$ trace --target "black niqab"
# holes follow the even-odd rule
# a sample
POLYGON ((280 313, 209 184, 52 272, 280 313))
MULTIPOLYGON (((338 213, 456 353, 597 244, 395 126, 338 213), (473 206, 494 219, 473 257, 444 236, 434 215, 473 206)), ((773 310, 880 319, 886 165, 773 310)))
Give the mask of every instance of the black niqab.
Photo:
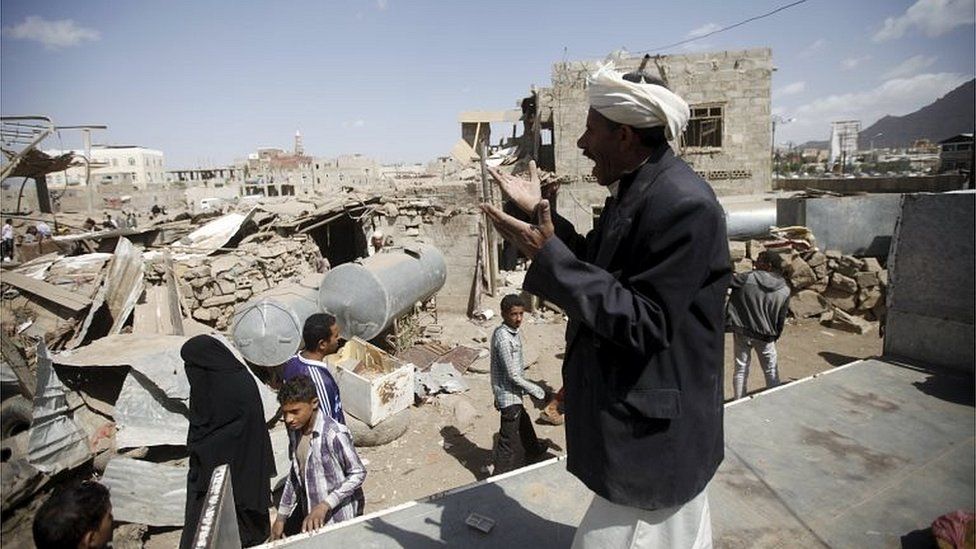
POLYGON ((206 492, 213 470, 221 464, 229 464, 236 507, 266 512, 271 503, 270 494, 270 478, 275 475, 274 459, 260 395, 256 382, 252 376, 224 343, 208 335, 200 335, 192 338, 183 345, 181 352, 190 386, 189 417, 187 448, 189 456, 188 489, 188 510, 190 502, 206 492))

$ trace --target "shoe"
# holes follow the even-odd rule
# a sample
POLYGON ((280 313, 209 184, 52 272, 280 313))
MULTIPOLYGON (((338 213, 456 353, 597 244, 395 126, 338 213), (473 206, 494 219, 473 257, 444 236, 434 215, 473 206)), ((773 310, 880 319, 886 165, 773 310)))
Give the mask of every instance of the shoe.
POLYGON ((564 424, 564 415, 558 409, 558 402, 554 398, 542 411, 539 417, 539 421, 542 423, 558 426, 564 424))

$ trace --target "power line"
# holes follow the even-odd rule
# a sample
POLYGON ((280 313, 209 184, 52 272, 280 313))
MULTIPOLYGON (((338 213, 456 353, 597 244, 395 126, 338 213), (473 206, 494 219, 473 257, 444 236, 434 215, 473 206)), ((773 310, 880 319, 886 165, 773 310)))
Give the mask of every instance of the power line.
POLYGON ((720 33, 727 31, 754 21, 768 17, 785 10, 806 2, 808 0, 799 0, 794 2, 777 8, 767 13, 749 18, 728 26, 709 32, 705 34, 651 49, 633 53, 651 53, 681 45, 705 38, 720 33))

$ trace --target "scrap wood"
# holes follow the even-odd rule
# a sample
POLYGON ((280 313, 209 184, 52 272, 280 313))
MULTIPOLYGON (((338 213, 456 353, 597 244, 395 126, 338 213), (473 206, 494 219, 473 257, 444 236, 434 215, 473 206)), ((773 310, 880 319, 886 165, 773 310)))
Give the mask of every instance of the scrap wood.
POLYGON ((20 290, 65 308, 75 313, 79 313, 91 304, 92 300, 58 286, 14 272, 4 272, 0 280, 4 284, 8 284, 20 290))

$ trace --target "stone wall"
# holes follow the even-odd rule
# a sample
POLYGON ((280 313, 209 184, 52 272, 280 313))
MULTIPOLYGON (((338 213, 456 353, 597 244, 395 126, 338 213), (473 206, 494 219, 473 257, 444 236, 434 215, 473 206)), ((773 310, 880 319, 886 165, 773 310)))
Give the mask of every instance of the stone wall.
MULTIPOLYGON (((183 309, 196 320, 221 330, 229 329, 236 306, 269 289, 289 280, 294 280, 315 272, 318 261, 321 255, 317 246, 312 240, 303 236, 288 238, 273 237, 270 241, 242 243, 234 252, 213 256, 174 261, 174 270, 177 278, 183 309)), ((146 282, 155 285, 164 284, 165 264, 161 258, 148 263, 146 271, 146 282)))
MULTIPOLYGON (((768 191, 771 187, 770 93, 772 66, 772 52, 768 47, 750 50, 668 56, 662 56, 655 61, 669 86, 692 106, 705 104, 720 105, 724 107, 722 148, 714 149, 684 149, 682 157, 715 188, 717 194, 750 194, 768 191)), ((575 143, 585 128, 587 105, 585 78, 599 66, 597 62, 575 61, 555 64, 552 71, 552 87, 540 90, 540 103, 543 109, 552 109, 556 174, 574 179, 585 179, 591 177, 592 162, 581 155, 575 143)), ((639 64, 640 58, 632 58, 618 63, 618 70, 635 70, 639 64)))
POLYGON ((421 242, 435 246, 444 254, 447 268, 447 279, 444 286, 437 295, 438 310, 461 313, 466 313, 477 259, 478 225, 480 217, 478 187, 471 182, 450 182, 442 184, 434 184, 427 182, 423 188, 400 189, 377 210, 374 219, 377 228, 397 246, 407 245, 413 242, 421 242))

